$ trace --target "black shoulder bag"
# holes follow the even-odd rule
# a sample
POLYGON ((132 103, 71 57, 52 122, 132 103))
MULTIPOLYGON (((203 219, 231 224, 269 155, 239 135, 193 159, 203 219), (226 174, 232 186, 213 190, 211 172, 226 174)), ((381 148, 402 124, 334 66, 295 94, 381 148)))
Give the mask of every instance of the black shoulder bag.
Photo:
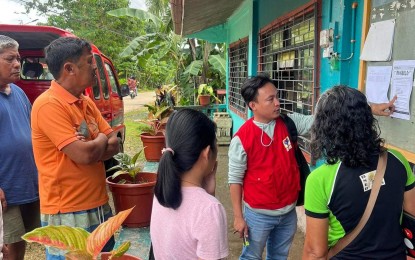
POLYGON ((297 202, 297 206, 301 206, 304 205, 304 195, 306 179, 310 173, 310 172, 309 166, 297 142, 298 136, 298 132, 296 127, 292 119, 286 115, 282 114, 280 115, 284 123, 288 130, 290 140, 294 149, 296 161, 299 168, 300 178, 300 182, 301 190, 300 190, 297 202))

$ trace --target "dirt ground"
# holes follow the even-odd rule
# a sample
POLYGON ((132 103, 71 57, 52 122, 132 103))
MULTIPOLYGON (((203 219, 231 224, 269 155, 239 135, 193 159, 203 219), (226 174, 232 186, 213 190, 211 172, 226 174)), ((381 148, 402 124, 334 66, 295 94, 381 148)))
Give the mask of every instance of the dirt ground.
MULTIPOLYGON (((225 207, 228 219, 228 232, 230 251, 229 259, 232 260, 238 259, 240 253, 242 248, 242 241, 238 236, 233 234, 233 222, 232 207, 227 182, 228 160, 227 154, 228 152, 228 146, 219 146, 218 163, 216 196, 222 203, 225 207)), ((137 109, 154 100, 155 96, 154 91, 148 91, 146 92, 140 92, 135 99, 130 99, 130 97, 124 97, 124 104, 125 112, 137 109)), ((296 260, 301 259, 302 251, 303 250, 304 236, 303 232, 297 231, 290 251, 289 260, 296 260)))
MULTIPOLYGON (((227 183, 227 179, 228 157, 227 158, 228 146, 219 146, 218 159, 217 181, 216 196, 221 202, 224 206, 226 210, 228 221, 228 232, 230 252, 229 259, 234 260, 238 259, 240 253, 242 248, 242 241, 238 236, 233 234, 233 222, 232 207, 227 183)), ((301 231, 297 231, 291 248, 289 257, 288 259, 292 260, 296 260, 301 259, 302 252, 304 240, 304 235, 301 231)), ((25 258, 27 260, 36 260, 45 259, 45 255, 43 247, 36 244, 30 244, 27 250, 25 258)))
MULTIPOLYGON (((232 207, 227 182, 228 160, 228 146, 219 146, 218 160, 217 181, 216 196, 224 206, 226 210, 228 221, 228 231, 230 254, 228 259, 233 260, 239 259, 238 258, 242 248, 242 241, 238 236, 233 234, 233 222, 232 207)), ((124 104, 125 112, 138 109, 149 102, 154 99, 154 91, 140 92, 134 100, 129 97, 124 97, 124 104)), ((301 259, 302 251, 303 250, 304 236, 303 232, 297 231, 290 251, 289 260, 296 260, 301 259)), ((29 244, 26 251, 25 260, 38 260, 45 259, 45 252, 44 247, 33 243, 34 244, 29 244)))
MULTIPOLYGON (((238 235, 233 235, 233 223, 232 206, 227 182, 228 162, 228 146, 219 146, 218 158, 217 181, 216 192, 216 196, 221 202, 226 210, 228 222, 228 234, 230 251, 229 260, 237 260, 239 256, 242 249, 242 242, 238 235)), ((288 259, 292 260, 296 260, 301 259, 304 241, 304 235, 302 231, 297 230, 293 243, 291 247, 289 257, 288 259)))

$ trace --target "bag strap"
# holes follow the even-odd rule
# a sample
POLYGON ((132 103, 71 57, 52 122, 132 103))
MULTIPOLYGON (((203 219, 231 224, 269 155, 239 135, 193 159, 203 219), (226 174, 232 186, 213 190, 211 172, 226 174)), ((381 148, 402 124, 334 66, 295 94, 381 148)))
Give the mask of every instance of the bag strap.
POLYGON ((342 250, 354 240, 359 234, 364 227, 368 220, 371 214, 377 199, 378 194, 382 183, 385 172, 387 161, 387 157, 388 151, 382 152, 379 156, 376 172, 371 191, 367 205, 363 214, 358 224, 350 233, 346 235, 342 238, 329 250, 328 255, 329 260, 342 250))
POLYGON ((294 122, 290 117, 284 114, 280 114, 280 116, 286 127, 288 131, 289 137, 291 141, 292 142, 296 144, 297 144, 298 135, 298 131, 294 122))

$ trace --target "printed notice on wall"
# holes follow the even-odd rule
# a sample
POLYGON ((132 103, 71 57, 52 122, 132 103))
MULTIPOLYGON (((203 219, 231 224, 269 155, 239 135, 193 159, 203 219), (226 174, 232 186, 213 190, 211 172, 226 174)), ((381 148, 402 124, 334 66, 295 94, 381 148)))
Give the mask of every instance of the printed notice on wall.
POLYGON ((402 60, 400 61, 395 61, 393 64, 392 78, 391 93, 391 97, 397 95, 397 99, 395 103, 395 112, 390 116, 406 120, 410 120, 410 99, 412 90, 414 83, 413 79, 415 66, 415 60, 402 60))
POLYGON ((366 85, 366 95, 369 102, 374 103, 386 103, 390 101, 387 96, 391 78, 392 66, 368 66, 367 72, 366 85))
POLYGON ((367 61, 390 61, 392 54, 393 41, 395 26, 395 19, 388 20, 374 23, 371 24, 363 49, 360 59, 367 61))

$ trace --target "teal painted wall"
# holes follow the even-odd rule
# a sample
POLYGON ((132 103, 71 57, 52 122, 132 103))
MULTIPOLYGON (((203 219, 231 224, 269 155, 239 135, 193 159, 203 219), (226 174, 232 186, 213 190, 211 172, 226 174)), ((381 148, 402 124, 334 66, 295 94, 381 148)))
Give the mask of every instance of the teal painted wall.
POLYGON ((253 5, 253 0, 246 0, 231 17, 227 20, 226 26, 228 30, 227 41, 228 44, 235 42, 248 36, 252 30, 253 10, 252 11, 253 5))
POLYGON ((226 36, 227 38, 227 29, 228 31, 226 24, 222 24, 208 28, 204 30, 187 36, 187 38, 195 38, 207 40, 210 42, 215 43, 222 43, 227 41, 226 36))
POLYGON ((277 18, 309 2, 309 0, 277 0, 279 1, 273 0, 259 0, 259 28, 263 28, 277 18))
MULTIPOLYGON (((256 25, 254 17, 254 6, 256 6, 256 1, 246 0, 241 6, 228 20, 226 24, 228 30, 227 41, 227 45, 238 41, 241 39, 248 37, 248 76, 254 75, 252 71, 255 66, 256 69, 256 53, 258 52, 253 53, 253 48, 257 44, 252 42, 254 38, 253 36, 253 32, 257 26, 256 25)), ((233 134, 241 127, 245 120, 240 117, 231 111, 230 111, 228 106, 228 111, 233 121, 232 134, 233 134)), ((229 75, 229 60, 228 58, 227 75, 229 75)), ((228 89, 229 84, 227 84, 228 89)), ((250 114, 247 116, 251 116, 250 114)))
MULTIPOLYGON (((361 44, 363 11, 364 0, 321 0, 321 29, 326 29, 333 28, 335 33, 334 46, 334 52, 338 53, 339 60, 323 58, 321 50, 319 60, 320 61, 319 74, 320 82, 319 86, 322 93, 333 86, 342 84, 357 88, 358 82, 359 64, 360 48, 361 44), (358 3, 355 13, 355 20, 353 20, 352 2, 358 3), (351 38, 355 38, 355 44, 351 43, 351 38), (352 28, 354 28, 354 37, 352 37, 352 28), (352 52, 353 56, 349 58, 352 52), (340 60, 350 58, 344 61, 340 60)), ((305 4, 309 3, 309 0, 245 0, 241 6, 228 20, 225 24, 220 25, 209 28, 191 36, 208 40, 214 42, 226 42, 228 45, 241 39, 248 37, 248 76, 256 75, 257 71, 257 46, 259 30, 267 25, 277 18, 305 4)), ((229 112, 233 120, 233 131, 234 133, 245 121, 231 111, 229 112)), ((227 68, 227 76, 229 72, 227 68)), ((251 113, 247 115, 250 117, 251 113)))
POLYGON ((339 84, 348 85, 357 89, 358 83, 359 63, 362 29, 363 10, 364 0, 347 0, 343 1, 331 0, 322 0, 322 30, 332 28, 334 29, 334 46, 333 50, 339 54, 339 60, 324 58, 322 56, 322 51, 320 54, 320 81, 321 93, 334 86, 339 84), (358 6, 355 10, 355 21, 353 22, 352 2, 357 2, 358 6), (353 26, 355 31, 354 34, 355 44, 351 43, 353 26), (349 58, 351 54, 353 52, 353 57, 349 58), (343 61, 342 59, 349 59, 343 61))

